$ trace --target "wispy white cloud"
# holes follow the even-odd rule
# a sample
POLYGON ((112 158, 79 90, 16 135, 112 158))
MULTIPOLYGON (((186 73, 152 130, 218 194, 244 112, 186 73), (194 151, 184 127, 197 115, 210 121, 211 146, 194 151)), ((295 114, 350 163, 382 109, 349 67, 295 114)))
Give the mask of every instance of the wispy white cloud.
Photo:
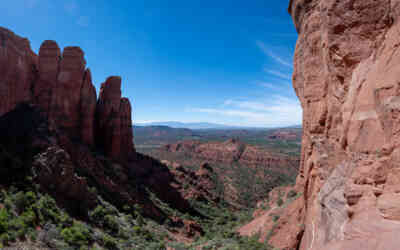
POLYGON ((137 124, 146 124, 160 122, 159 120, 134 120, 134 122, 132 123, 137 124))
POLYGON ((291 87, 291 83, 288 81, 277 81, 275 82, 271 81, 265 82, 267 81, 256 81, 257 84, 262 87, 270 90, 279 91, 285 91, 289 88, 291 87))
POLYGON ((261 41, 256 41, 256 43, 260 50, 267 56, 271 58, 277 62, 278 63, 287 67, 291 68, 293 67, 292 64, 289 60, 285 59, 280 56, 279 56, 273 52, 272 53, 272 49, 269 49, 266 45, 266 44, 261 41))
POLYGON ((266 67, 264 67, 264 72, 266 72, 266 73, 282 79, 287 80, 292 80, 292 78, 291 74, 284 73, 276 70, 272 70, 266 67))
POLYGON ((186 111, 213 114, 219 116, 223 119, 228 117, 237 121, 237 125, 256 126, 268 127, 285 126, 301 124, 302 116, 302 109, 297 99, 293 99, 278 95, 269 96, 269 101, 237 100, 231 99, 224 101, 222 107, 192 108, 186 111))

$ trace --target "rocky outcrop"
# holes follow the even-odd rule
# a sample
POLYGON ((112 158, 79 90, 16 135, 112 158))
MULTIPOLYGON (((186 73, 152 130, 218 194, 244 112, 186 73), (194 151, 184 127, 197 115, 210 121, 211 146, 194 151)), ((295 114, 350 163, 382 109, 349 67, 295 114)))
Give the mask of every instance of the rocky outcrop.
POLYGON ((283 129, 281 130, 277 130, 267 137, 272 140, 284 140, 293 141, 297 140, 300 141, 301 139, 301 134, 302 134, 301 130, 293 130, 287 129, 289 130, 283 129))
MULTIPOLYGON (((216 181, 213 177, 214 171, 212 167, 207 163, 201 164, 200 168, 195 172, 188 168, 183 167, 181 164, 164 160, 163 159, 162 163, 169 167, 170 172, 172 173, 175 179, 174 183, 172 185, 175 189, 179 191, 186 200, 205 201, 210 201, 218 203, 221 200, 216 191, 216 181)), ((215 177, 217 176, 215 173, 215 177)))
POLYGON ((259 241, 268 243, 279 249, 285 249, 285 247, 290 246, 288 249, 296 249, 294 244, 299 241, 295 232, 304 227, 301 221, 301 216, 298 215, 302 212, 298 208, 302 201, 297 197, 301 195, 295 192, 292 186, 286 186, 284 187, 277 187, 270 192, 267 200, 258 202, 257 206, 253 214, 254 220, 238 229, 238 232, 244 236, 248 236, 259 235, 259 241))
MULTIPOLYGON (((167 160, 164 162, 179 163, 180 168, 173 168, 178 170, 183 169, 197 169, 195 177, 198 183, 200 183, 199 190, 208 190, 216 194, 216 197, 222 198, 233 208, 240 209, 255 205, 257 201, 264 199, 273 188, 282 185, 294 182, 298 170, 299 160, 299 156, 288 156, 287 154, 277 153, 264 148, 245 144, 235 139, 231 139, 224 142, 217 141, 213 142, 206 142, 189 140, 167 145, 159 149, 155 155, 157 158, 167 160)), ((182 174, 180 170, 176 175, 178 180, 182 174)))
POLYGON ((62 52, 55 41, 44 41, 40 48, 39 56, 35 55, 30 48, 28 40, 19 37, 10 31, 0 28, 0 186, 7 187, 14 184, 24 187, 27 180, 40 185, 41 190, 51 195, 64 207, 74 215, 86 217, 89 209, 98 204, 97 194, 117 207, 140 205, 145 215, 161 222, 167 217, 150 199, 149 192, 155 194, 159 199, 184 213, 193 213, 191 206, 173 186, 176 181, 174 176, 165 165, 150 157, 134 152, 130 100, 121 97, 121 77, 109 77, 102 87, 98 101, 92 81, 91 72, 87 69, 83 51, 77 47, 66 47, 62 52))
POLYGON ((173 153, 182 153, 190 155, 193 158, 198 158, 209 162, 229 164, 238 163, 249 166, 264 166, 270 169, 280 169, 280 171, 287 173, 297 169, 298 163, 298 158, 276 153, 270 152, 257 147, 245 144, 235 139, 230 139, 223 142, 205 142, 191 140, 183 141, 173 144, 168 144, 164 146, 162 150, 173 153))
MULTIPOLYGON (((298 207, 305 227, 304 231, 298 230, 291 232, 298 235, 298 240, 289 242, 285 249, 315 250, 320 249, 363 249, 370 250, 397 249, 400 243, 397 236, 400 232, 398 204, 400 175, 399 168, 399 114, 400 106, 399 97, 400 29, 400 1, 396 0, 292 0, 289 9, 299 34, 294 61, 293 85, 303 107, 303 143, 300 170, 297 182, 297 189, 303 193, 303 204, 298 207)), ((282 229, 278 234, 285 232, 283 224, 282 229)))
POLYGON ((96 117, 96 125, 97 130, 96 133, 98 140, 98 145, 102 147, 109 156, 116 158, 123 156, 126 157, 133 153, 133 143, 131 115, 131 108, 129 100, 125 98, 121 98, 121 77, 110 77, 101 86, 99 99, 97 104, 96 117))
POLYGON ((0 180, 1 185, 27 183, 27 176, 32 176, 36 184, 40 184, 41 188, 48 193, 55 195, 56 199, 64 204, 73 214, 83 215, 87 213, 87 209, 91 208, 95 205, 96 197, 88 191, 87 179, 76 175, 77 167, 68 153, 63 149, 59 143, 61 135, 57 128, 48 123, 47 119, 40 112, 38 108, 27 104, 19 104, 15 109, 0 117, 0 133, 1 163, 0 172, 3 176, 0 180))
POLYGON ((38 57, 32 52, 28 40, 19 37, 6 29, 0 28, 0 116, 12 110, 20 103, 29 102, 37 105, 45 117, 51 121, 72 139, 82 142, 89 146, 101 149, 106 155, 118 160, 126 161, 134 158, 133 136, 131 114, 131 106, 129 100, 121 97, 121 77, 110 77, 103 86, 97 102, 96 91, 92 83, 91 72, 87 69, 83 51, 78 47, 66 47, 62 52, 55 41, 46 40, 41 45, 38 57))
POLYGON ((95 140, 94 141, 95 129, 95 120, 94 120, 96 109, 96 91, 92 83, 91 71, 88 69, 85 71, 83 83, 80 93, 79 114, 79 125, 78 129, 80 133, 80 137, 82 141, 88 145, 93 145, 95 140))
POLYGON ((36 79, 37 61, 37 57, 31 49, 29 41, 16 35, 12 32, 6 29, 0 27, 0 116, 15 108, 20 103, 30 101, 32 98, 31 91, 33 87, 33 84, 36 79))
POLYGON ((80 119, 80 100, 81 96, 80 94, 84 79, 86 64, 83 51, 78 47, 66 47, 63 51, 62 57, 59 64, 59 69, 56 83, 54 86, 50 110, 50 119, 54 119, 58 126, 61 128, 72 137, 76 138, 80 138, 79 127, 80 119))
POLYGON ((59 68, 59 62, 61 58, 61 51, 57 43, 53 41, 48 40, 43 42, 41 46, 39 51, 38 68, 38 78, 33 87, 33 95, 35 103, 42 109, 44 113, 48 116, 52 102, 53 91, 54 91, 58 76, 59 68))

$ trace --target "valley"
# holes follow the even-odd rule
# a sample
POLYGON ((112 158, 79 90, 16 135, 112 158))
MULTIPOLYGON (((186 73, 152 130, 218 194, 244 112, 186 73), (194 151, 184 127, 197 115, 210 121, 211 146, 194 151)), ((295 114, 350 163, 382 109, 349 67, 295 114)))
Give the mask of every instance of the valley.
POLYGON ((0 49, 1 80, 6 83, 7 92, 0 92, 0 222, 0 248, 62 249, 218 249, 225 247, 232 249, 270 249, 268 242, 260 242, 258 238, 241 235, 237 230, 252 219, 252 213, 258 202, 268 199, 269 193, 276 187, 293 185, 298 171, 301 129, 295 128, 271 129, 210 129, 194 130, 161 126, 139 127, 132 126, 130 101, 121 94, 122 78, 117 76, 109 77, 102 83, 98 97, 92 82, 91 72, 86 66, 83 51, 78 47, 67 47, 61 50, 55 41, 43 41, 37 56, 30 48, 29 41, 4 28, 0 28, 0 34, 6 45, 0 49), (16 81, 16 74, 23 80, 16 81))
POLYGON ((182 1, 95 1, 61 1, 4 0, 0 33, 0 249, 59 250, 393 250, 399 249, 400 217, 400 70, 400 0, 182 1))

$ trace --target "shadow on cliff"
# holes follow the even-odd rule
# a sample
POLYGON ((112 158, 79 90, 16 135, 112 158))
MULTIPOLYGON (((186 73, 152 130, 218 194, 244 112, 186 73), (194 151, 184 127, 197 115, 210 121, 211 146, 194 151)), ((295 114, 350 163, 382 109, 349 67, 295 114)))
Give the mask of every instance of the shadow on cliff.
POLYGON ((98 204, 98 195, 109 202, 120 208, 127 205, 133 206, 137 203, 142 209, 143 215, 151 218, 162 223, 167 216, 150 200, 149 192, 154 193, 159 199, 182 212, 196 214, 195 210, 191 208, 189 202, 182 197, 180 193, 170 185, 176 180, 167 167, 153 158, 136 153, 135 159, 125 163, 118 163, 100 153, 94 148, 90 148, 84 144, 73 141, 42 115, 40 110, 37 106, 26 103, 21 103, 13 110, 0 117, 0 184, 6 186, 13 185, 23 189, 32 184, 39 184, 41 191, 48 193, 56 199, 58 203, 64 207, 73 215, 84 219, 90 210, 98 204))

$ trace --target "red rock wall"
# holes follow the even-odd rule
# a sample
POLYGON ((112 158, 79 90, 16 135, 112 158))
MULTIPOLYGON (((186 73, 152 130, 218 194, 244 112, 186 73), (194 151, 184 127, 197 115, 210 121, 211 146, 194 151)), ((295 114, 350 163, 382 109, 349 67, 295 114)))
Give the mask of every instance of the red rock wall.
POLYGON ((304 205, 301 209, 305 227, 304 235, 298 232, 301 241, 298 249, 305 250, 328 249, 351 249, 376 250, 399 249, 400 217, 400 115, 400 0, 292 0, 289 9, 299 35, 295 54, 294 65, 293 85, 303 107, 303 141, 301 163, 297 186, 303 193, 304 205))
POLYGON ((99 145, 104 148, 109 155, 115 158, 122 155, 129 158, 129 153, 124 150, 127 147, 133 149, 132 120, 131 122, 131 108, 129 100, 125 98, 121 98, 121 77, 109 77, 101 86, 99 99, 97 104, 96 135, 99 145))
POLYGON ((129 100, 121 97, 121 77, 110 77, 102 88, 98 102, 96 96, 96 91, 92 83, 91 72, 87 69, 83 51, 78 47, 66 47, 62 52, 56 42, 47 40, 42 43, 38 56, 32 51, 28 40, 19 37, 7 29, 0 28, 0 116, 14 109, 19 103, 28 102, 36 104, 47 118, 53 122, 72 139, 78 140, 90 146, 95 146, 104 150, 106 155, 119 160, 125 160, 134 155, 131 109, 129 100))
POLYGON ((8 30, 0 27, 0 116, 15 108, 18 103, 30 101, 32 97, 31 92, 32 87, 35 80, 35 75, 37 56, 32 51, 28 40, 20 37, 8 30))

